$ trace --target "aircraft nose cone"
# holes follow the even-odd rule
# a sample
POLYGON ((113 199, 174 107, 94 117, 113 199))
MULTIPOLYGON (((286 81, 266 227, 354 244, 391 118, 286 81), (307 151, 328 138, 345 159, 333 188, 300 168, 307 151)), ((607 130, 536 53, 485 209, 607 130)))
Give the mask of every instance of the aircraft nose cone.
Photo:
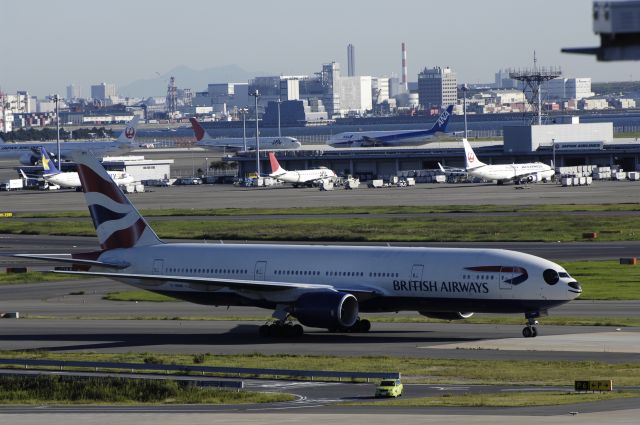
POLYGON ((579 295, 580 294, 582 293, 582 289, 580 284, 576 281, 572 281, 568 283, 569 289, 570 287, 569 291, 579 295))

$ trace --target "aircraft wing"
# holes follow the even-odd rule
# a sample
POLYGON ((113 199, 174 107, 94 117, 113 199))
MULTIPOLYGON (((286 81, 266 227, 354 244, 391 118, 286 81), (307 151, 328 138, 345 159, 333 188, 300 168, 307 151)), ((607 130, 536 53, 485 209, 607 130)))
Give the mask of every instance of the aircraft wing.
POLYGON ((295 289, 321 289, 334 290, 351 293, 360 297, 368 296, 370 297, 378 294, 375 290, 363 287, 361 288, 337 288, 331 285, 289 282, 246 280, 191 276, 183 276, 144 274, 128 273, 106 272, 66 271, 55 270, 51 272, 57 273, 114 278, 134 279, 149 282, 178 282, 190 284, 210 285, 216 287, 226 287, 231 289, 259 291, 277 291, 295 289))

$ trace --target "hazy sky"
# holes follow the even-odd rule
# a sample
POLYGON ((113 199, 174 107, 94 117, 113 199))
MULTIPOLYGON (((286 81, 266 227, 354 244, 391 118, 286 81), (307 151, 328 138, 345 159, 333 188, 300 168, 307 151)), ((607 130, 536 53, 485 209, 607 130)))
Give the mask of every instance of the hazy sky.
MULTIPOLYGON (((410 82, 417 80, 417 73, 426 66, 451 66, 457 73, 459 82, 490 82, 498 68, 531 66, 533 50, 537 52, 539 65, 560 65, 567 77, 592 77, 594 81, 623 81, 640 78, 637 62, 600 63, 590 56, 560 54, 560 48, 594 46, 600 43, 592 31, 590 0, 539 0, 534 2, 517 0, 449 1, 410 0, 394 1, 321 0, 312 2, 303 0, 185 1, 147 0, 57 0, 0 0, 0 12, 3 37, 0 66, 0 87, 5 91, 27 90, 39 96, 55 92, 65 94, 66 85, 76 82, 87 96, 89 85, 105 81, 122 86, 139 79, 149 79, 182 65, 197 69, 233 64, 250 71, 260 71, 275 74, 310 74, 320 70, 321 64, 335 60, 346 70, 346 47, 350 42, 356 46, 356 72, 361 75, 400 75, 400 43, 407 43, 410 82)), ((192 87, 201 91, 207 87, 192 87)))

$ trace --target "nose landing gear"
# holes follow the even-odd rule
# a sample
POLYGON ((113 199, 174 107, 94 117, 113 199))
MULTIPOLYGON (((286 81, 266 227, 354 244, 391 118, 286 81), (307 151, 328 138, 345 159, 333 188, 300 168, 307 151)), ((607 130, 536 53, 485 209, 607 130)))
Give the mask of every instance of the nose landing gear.
POLYGON ((537 312, 535 313, 526 313, 525 316, 527 320, 527 326, 523 329, 522 333, 525 338, 536 337, 537 335, 537 329, 535 325, 538 325, 539 322, 535 319, 541 315, 537 312))

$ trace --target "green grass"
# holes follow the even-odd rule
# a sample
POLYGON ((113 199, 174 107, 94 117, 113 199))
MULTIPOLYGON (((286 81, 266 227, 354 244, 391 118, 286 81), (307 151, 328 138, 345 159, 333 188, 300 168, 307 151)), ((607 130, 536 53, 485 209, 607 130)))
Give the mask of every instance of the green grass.
POLYGON ((115 301, 135 301, 158 302, 178 302, 179 300, 160 294, 148 291, 140 290, 138 291, 129 291, 115 292, 109 293, 103 297, 104 300, 115 301))
POLYGON ((618 261, 577 261, 575 262, 566 262, 560 263, 572 276, 581 283, 583 290, 583 294, 579 298, 585 300, 636 300, 640 299, 640 266, 620 265, 618 261))
POLYGON ((63 281, 83 279, 87 277, 82 276, 59 274, 43 272, 27 272, 25 273, 0 273, 0 285, 21 284, 26 284, 46 282, 63 281))
MULTIPOLYGON (((438 359, 386 356, 371 356, 349 357, 283 354, 267 355, 258 353, 229 355, 217 354, 206 355, 196 363, 193 354, 170 354, 153 353, 154 361, 166 364, 195 364, 207 366, 317 370, 401 372, 405 383, 454 384, 536 385, 554 385, 573 386, 574 380, 612 379, 616 388, 640 385, 640 362, 626 363, 610 363, 591 361, 550 361, 438 359)), ((150 357, 150 353, 75 353, 2 351, 0 357, 54 359, 73 361, 98 361, 143 363, 150 357)))
POLYGON ((640 398, 640 392, 622 391, 596 393, 554 392, 512 392, 473 394, 468 393, 460 394, 445 394, 436 397, 404 398, 370 402, 353 402, 340 404, 346 406, 381 406, 425 407, 516 407, 561 405, 579 403, 584 403, 625 398, 640 398))
MULTIPOLYGON (((268 219, 256 221, 234 221, 195 219, 168 221, 150 221, 155 231, 163 238, 182 238, 202 240, 221 240, 328 241, 363 241, 376 242, 391 241, 414 242, 445 241, 513 241, 570 242, 583 240, 582 233, 599 232, 598 241, 640 240, 640 215, 620 217, 616 215, 573 215, 548 212, 531 214, 524 213, 514 216, 503 216, 495 217, 470 214, 458 217, 443 217, 424 215, 412 217, 354 218, 318 217, 287 219, 268 219)), ((78 236, 95 236, 95 231, 89 221, 36 222, 26 222, 18 220, 0 221, 0 233, 65 235, 78 236)))
POLYGON ((287 394, 269 393, 262 393, 205 388, 200 388, 171 380, 153 380, 118 378, 118 377, 78 379, 74 377, 42 375, 38 376, 8 376, 0 377, 0 404, 33 404, 48 403, 65 404, 69 403, 80 404, 108 403, 123 404, 181 404, 266 403, 293 400, 293 396, 287 394))

